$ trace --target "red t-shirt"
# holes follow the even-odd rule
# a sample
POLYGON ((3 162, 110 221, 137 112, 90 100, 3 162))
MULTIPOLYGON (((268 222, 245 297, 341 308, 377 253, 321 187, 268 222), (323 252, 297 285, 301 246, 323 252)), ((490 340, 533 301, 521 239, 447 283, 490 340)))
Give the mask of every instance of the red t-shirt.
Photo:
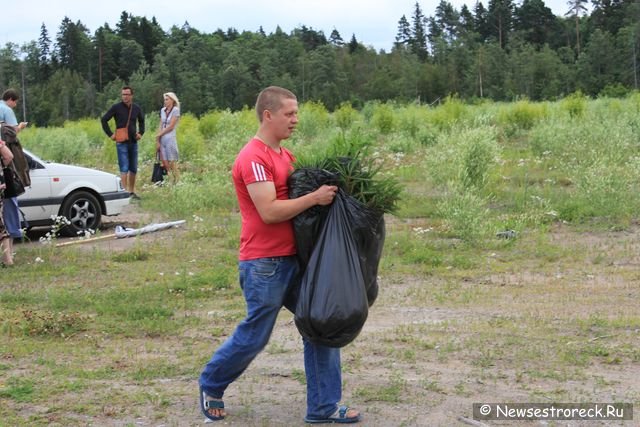
POLYGON ((295 160, 293 154, 282 146, 279 154, 260 140, 255 138, 247 143, 242 149, 235 160, 232 171, 234 184, 239 204, 242 220, 239 257, 240 261, 269 257, 287 256, 296 254, 295 241, 292 222, 288 220, 280 223, 270 224, 264 223, 248 193, 247 185, 258 182, 270 181, 274 183, 277 199, 282 200, 288 199, 287 179, 293 170, 292 164, 295 160))

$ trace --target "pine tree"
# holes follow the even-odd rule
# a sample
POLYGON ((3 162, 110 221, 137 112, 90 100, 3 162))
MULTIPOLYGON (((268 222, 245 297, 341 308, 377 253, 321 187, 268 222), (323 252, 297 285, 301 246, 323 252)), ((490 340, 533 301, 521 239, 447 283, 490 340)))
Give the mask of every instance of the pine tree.
POLYGON ((331 33, 329 38, 329 42, 334 45, 337 46, 344 46, 344 42, 339 32, 334 28, 331 33))
POLYGON ((491 26, 492 32, 498 42, 498 45, 502 48, 506 47, 507 37, 512 28, 512 26, 514 7, 511 0, 490 0, 488 10, 488 14, 491 26))
POLYGON ((416 2, 412 19, 412 32, 410 42, 411 51, 417 55, 420 60, 424 60, 428 57, 427 40, 425 26, 425 17, 418 2, 416 2))
POLYGON ((404 47, 411 43, 411 28, 409 23, 405 15, 402 15, 398 23, 398 31, 395 40, 395 44, 396 48, 404 47))
POLYGON ((39 55, 38 59, 38 63, 40 78, 43 81, 49 78, 50 72, 50 49, 51 41, 48 35, 47 27, 42 22, 40 36, 38 40, 38 51, 39 55))
POLYGON ((569 11, 564 16, 573 16, 575 20, 576 32, 576 50, 579 57, 580 52, 580 16, 587 11, 586 6, 583 5, 587 3, 587 0, 569 0, 567 3, 570 7, 569 11))

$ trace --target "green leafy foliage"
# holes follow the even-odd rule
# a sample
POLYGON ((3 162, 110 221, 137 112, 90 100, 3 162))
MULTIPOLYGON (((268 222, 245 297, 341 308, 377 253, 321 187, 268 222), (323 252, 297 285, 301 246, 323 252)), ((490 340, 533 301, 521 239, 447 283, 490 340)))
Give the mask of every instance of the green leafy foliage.
POLYGON ((348 131, 354 123, 359 118, 359 114, 353 107, 350 102, 344 102, 333 112, 333 116, 337 126, 343 131, 348 131))
POLYGON ((567 112, 568 112, 571 117, 581 117, 585 113, 587 105, 587 100, 581 91, 578 91, 563 99, 561 103, 561 108, 567 112))
POLYGON ((365 205, 372 209, 382 212, 393 212, 400 197, 400 186, 396 179, 390 176, 385 176, 381 173, 382 165, 378 163, 370 156, 366 140, 358 137, 353 137, 338 136, 334 141, 327 153, 312 157, 300 158, 296 163, 295 168, 314 168, 323 169, 334 173, 338 176, 341 188, 365 205))

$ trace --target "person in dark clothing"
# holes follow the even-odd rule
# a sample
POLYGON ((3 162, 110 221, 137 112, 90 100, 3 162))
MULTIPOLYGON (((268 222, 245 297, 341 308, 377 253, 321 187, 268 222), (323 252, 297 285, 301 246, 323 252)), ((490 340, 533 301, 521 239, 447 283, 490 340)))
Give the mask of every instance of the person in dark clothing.
POLYGON ((121 177, 124 188, 131 193, 132 198, 138 198, 135 192, 135 184, 137 171, 138 149, 138 141, 145 132, 145 117, 139 105, 133 103, 133 89, 128 86, 124 86, 121 91, 122 102, 114 104, 101 118, 102 127, 107 136, 116 142, 116 146, 121 177), (116 128, 116 133, 112 132, 108 123, 114 117, 116 128), (121 137, 118 129, 126 129, 121 137))
MULTIPOLYGON (((16 108, 19 97, 18 91, 11 88, 3 92, 0 102, 0 138, 4 139, 8 146, 17 141, 17 134, 27 126, 27 122, 18 122, 13 110, 16 108), (13 139, 10 142, 9 138, 13 139)), ((12 197, 5 200, 4 206, 0 211, 0 215, 2 215, 5 227, 11 238, 6 241, 11 245, 10 251, 13 252, 13 239, 22 239, 23 233, 21 226, 19 205, 16 197, 12 197)), ((20 158, 18 159, 14 154, 14 168, 16 163, 24 164, 26 161, 20 147, 20 158)), ((22 176, 23 171, 18 170, 25 185, 30 186, 28 171, 22 176)))

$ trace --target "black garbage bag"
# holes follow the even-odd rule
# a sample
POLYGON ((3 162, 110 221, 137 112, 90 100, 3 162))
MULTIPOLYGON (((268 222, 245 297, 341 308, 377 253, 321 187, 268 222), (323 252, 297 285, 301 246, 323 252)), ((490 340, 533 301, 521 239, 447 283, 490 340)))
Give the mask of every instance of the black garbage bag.
MULTIPOLYGON (((303 271, 309 262, 314 244, 317 240, 322 226, 330 209, 330 205, 326 206, 316 205, 302 212, 293 219, 298 260, 303 271)), ((301 168, 294 171, 288 178, 289 198, 294 199, 310 193, 314 191, 323 185, 340 185, 336 174, 323 169, 301 168)))
POLYGON ((385 237, 385 226, 383 214, 379 213, 367 208, 353 197, 347 196, 345 199, 346 209, 349 216, 349 223, 357 246, 359 259, 364 281, 369 306, 372 306, 376 299, 378 294, 377 272, 382 253, 385 237))
POLYGON ((301 279, 294 320, 299 331, 306 338, 316 343, 332 347, 343 347, 355 339, 363 327, 368 315, 368 303, 364 277, 357 246, 351 228, 351 219, 347 210, 348 196, 340 189, 330 207, 327 217, 322 226, 301 279))
MULTIPOLYGON (((349 220, 349 227, 355 240, 365 285, 369 307, 373 304, 378 294, 377 273, 385 238, 385 226, 383 213, 368 208, 353 197, 344 193, 344 200, 349 220)), ((327 217, 330 206, 315 206, 297 215, 293 220, 298 258, 302 271, 307 267, 315 244, 319 238, 321 228, 327 217)), ((340 185, 339 176, 327 170, 314 168, 301 168, 296 170, 290 175, 288 183, 289 189, 289 198, 293 199, 314 191, 322 185, 340 185)), ((297 296, 295 288, 289 299, 295 303, 297 296)))

